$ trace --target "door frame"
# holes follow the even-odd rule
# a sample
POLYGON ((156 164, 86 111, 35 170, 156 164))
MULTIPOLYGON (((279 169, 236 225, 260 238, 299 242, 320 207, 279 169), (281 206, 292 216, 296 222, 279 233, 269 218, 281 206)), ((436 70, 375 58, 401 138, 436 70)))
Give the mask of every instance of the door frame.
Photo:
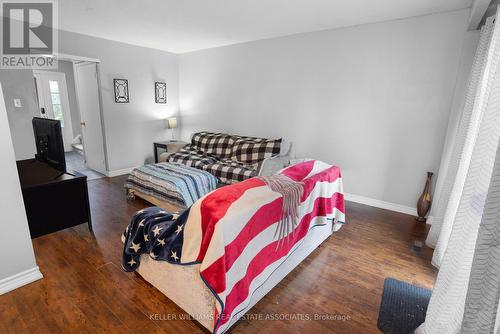
MULTIPOLYGON (((69 54, 57 53, 56 56, 57 59, 72 62, 73 66, 73 75, 76 77, 75 64, 81 62, 91 62, 96 63, 98 93, 99 101, 99 115, 101 124, 102 134, 103 141, 102 144, 104 150, 104 154, 106 173, 107 175, 109 172, 109 163, 107 145, 106 132, 106 128, 104 120, 103 99, 102 93, 101 68, 101 60, 96 58, 92 58, 69 54)), ((75 79, 75 88, 77 96, 77 99, 76 103, 78 108, 78 112, 80 113, 79 107, 78 94, 78 89, 77 84, 75 79)))
MULTIPOLYGON (((102 90, 101 60, 97 58, 92 58, 88 57, 62 53, 55 53, 54 56, 57 60, 61 60, 68 61, 73 63, 73 73, 75 76, 75 63, 82 62, 92 62, 96 63, 97 79, 99 102, 99 115, 101 123, 104 153, 106 173, 109 177, 109 156, 107 147, 106 130, 106 126, 104 120, 103 99, 102 90)), ((79 108, 78 100, 77 102, 77 107, 79 108)))
MULTIPOLYGON (((106 140, 105 135, 105 131, 103 119, 102 96, 100 86, 101 88, 100 82, 99 67, 99 63, 88 61, 73 61, 73 70, 75 81, 75 87, 77 99, 77 104, 81 118, 80 99, 81 99, 80 94, 79 82, 78 78, 77 67, 80 65, 87 65, 91 63, 95 64, 96 74, 96 78, 98 93, 98 101, 99 107, 98 114, 99 120, 101 124, 102 136, 102 142, 101 144, 103 148, 104 158, 104 166, 105 170, 97 170, 98 172, 106 174, 109 170, 108 163, 106 146, 105 144, 106 140)), ((85 149, 85 137, 82 132, 82 136, 84 144, 84 154, 86 154, 85 149)))
POLYGON ((72 121, 71 108, 69 100, 69 96, 67 83, 66 76, 64 72, 51 71, 39 70, 33 70, 33 75, 37 82, 37 98, 38 100, 40 117, 43 117, 40 112, 40 102, 43 102, 44 106, 46 109, 50 106, 53 115, 52 105, 52 101, 45 101, 46 94, 51 92, 46 92, 47 87, 44 87, 39 84, 38 79, 41 76, 47 75, 50 76, 54 76, 63 83, 64 87, 64 91, 62 91, 60 87, 61 103, 63 106, 63 116, 65 125, 65 129, 63 130, 63 134, 65 150, 67 152, 71 150, 71 146, 74 136, 72 126, 72 121), (64 138, 69 136, 71 138, 64 138), (64 135, 66 132, 66 136, 64 135))

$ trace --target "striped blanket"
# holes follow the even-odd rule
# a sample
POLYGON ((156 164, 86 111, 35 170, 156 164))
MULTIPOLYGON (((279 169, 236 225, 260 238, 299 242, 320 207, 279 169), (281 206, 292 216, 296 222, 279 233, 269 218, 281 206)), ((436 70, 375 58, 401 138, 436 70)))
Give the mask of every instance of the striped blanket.
POLYGON ((332 224, 332 221, 345 222, 343 190, 340 169, 319 161, 309 160, 289 167, 281 171, 277 180, 254 178, 232 185, 220 188, 203 197, 177 218, 159 208, 149 208, 136 213, 123 235, 124 247, 122 264, 125 271, 134 271, 140 264, 140 255, 147 252, 153 259, 186 265, 200 263, 200 275, 218 302, 214 311, 214 334, 223 333, 239 318, 244 314, 253 294, 302 242, 310 229, 318 225, 332 224), (287 210, 287 206, 294 202, 294 194, 299 194, 298 208, 287 210), (287 183, 291 185, 295 190, 286 192, 287 183), (293 182, 301 185, 293 187, 293 182))
POLYGON ((160 163, 147 165, 134 169, 130 174, 124 186, 128 189, 136 190, 159 199, 180 207, 189 207, 201 197, 216 188, 217 180, 215 176, 205 171, 183 165, 168 163, 160 163))

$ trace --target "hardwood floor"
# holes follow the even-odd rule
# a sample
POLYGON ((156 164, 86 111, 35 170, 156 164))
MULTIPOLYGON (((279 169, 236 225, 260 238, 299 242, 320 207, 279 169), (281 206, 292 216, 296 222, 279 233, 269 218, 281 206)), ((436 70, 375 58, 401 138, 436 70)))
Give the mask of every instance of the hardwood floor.
MULTIPOLYGON (((181 309, 136 274, 123 272, 120 265, 122 248, 120 236, 135 211, 149 205, 140 199, 127 204, 123 187, 124 177, 88 181, 95 235, 90 234, 85 224, 33 240, 37 262, 43 274, 44 279, 0 296, 0 333, 94 333, 98 332, 117 333, 203 333, 195 322, 187 320, 166 320, 172 314, 186 316, 181 309)), ((247 319, 239 321, 232 329, 232 333, 378 333, 376 325, 383 283, 386 277, 393 277, 429 288, 433 286, 436 272, 430 264, 431 250, 424 247, 420 253, 412 250, 413 240, 423 240, 427 231, 410 216, 347 202, 347 224, 316 250, 250 311, 254 315, 286 314, 293 319, 271 320, 247 319), (296 315, 343 315, 343 319, 298 320, 296 315)))

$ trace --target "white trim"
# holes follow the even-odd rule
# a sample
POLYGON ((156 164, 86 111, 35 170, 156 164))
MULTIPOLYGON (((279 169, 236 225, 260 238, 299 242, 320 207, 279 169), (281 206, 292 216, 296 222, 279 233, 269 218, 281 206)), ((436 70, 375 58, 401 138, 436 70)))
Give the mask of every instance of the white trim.
POLYGON ((4 294, 8 292, 43 278, 43 276, 39 270, 38 266, 35 267, 22 272, 0 280, 0 295, 4 294))
POLYGON ((433 224, 434 216, 430 215, 427 217, 426 223, 427 225, 431 225, 433 224))
POLYGON ((406 214, 414 216, 417 216, 417 212, 416 208, 411 207, 399 204, 387 202, 358 195, 345 193, 344 196, 345 200, 362 204, 375 207, 389 210, 406 214))
POLYGON ((118 170, 110 171, 106 171, 106 176, 109 177, 114 177, 128 174, 134 169, 138 167, 130 167, 132 168, 127 168, 118 170))
POLYGON ((85 57, 74 55, 67 54, 61 53, 55 53, 54 55, 57 60, 77 61, 81 61, 98 63, 102 62, 99 60, 101 59, 85 57))
MULTIPOLYGON (((399 204, 384 201, 370 198, 354 194, 344 193, 345 200, 370 206, 384 209, 402 213, 414 216, 417 216, 417 212, 416 208, 399 204)), ((133 169, 138 167, 132 167, 123 169, 111 171, 107 171, 106 174, 107 177, 114 177, 129 174, 133 169)), ((427 222, 429 225, 432 220, 432 216, 429 216, 427 222)))

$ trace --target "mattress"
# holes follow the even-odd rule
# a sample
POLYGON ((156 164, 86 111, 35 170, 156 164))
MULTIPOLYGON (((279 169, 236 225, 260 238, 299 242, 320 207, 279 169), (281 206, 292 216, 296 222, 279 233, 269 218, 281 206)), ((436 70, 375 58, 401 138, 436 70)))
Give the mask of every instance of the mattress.
MULTIPOLYGON (((213 313, 216 300, 200 277, 200 264, 188 265, 176 265, 165 262, 156 261, 144 254, 141 258, 141 264, 137 271, 141 276, 189 314, 204 327, 212 332, 214 325, 213 313)), ((338 231, 341 227, 342 223, 336 223, 332 225, 330 221, 325 225, 318 225, 311 229, 300 244, 287 258, 255 292, 252 297, 249 305, 240 313, 240 317, 246 313, 264 296, 301 262, 334 232, 338 231)), ((230 322, 231 326, 239 319, 234 317, 230 322)))

